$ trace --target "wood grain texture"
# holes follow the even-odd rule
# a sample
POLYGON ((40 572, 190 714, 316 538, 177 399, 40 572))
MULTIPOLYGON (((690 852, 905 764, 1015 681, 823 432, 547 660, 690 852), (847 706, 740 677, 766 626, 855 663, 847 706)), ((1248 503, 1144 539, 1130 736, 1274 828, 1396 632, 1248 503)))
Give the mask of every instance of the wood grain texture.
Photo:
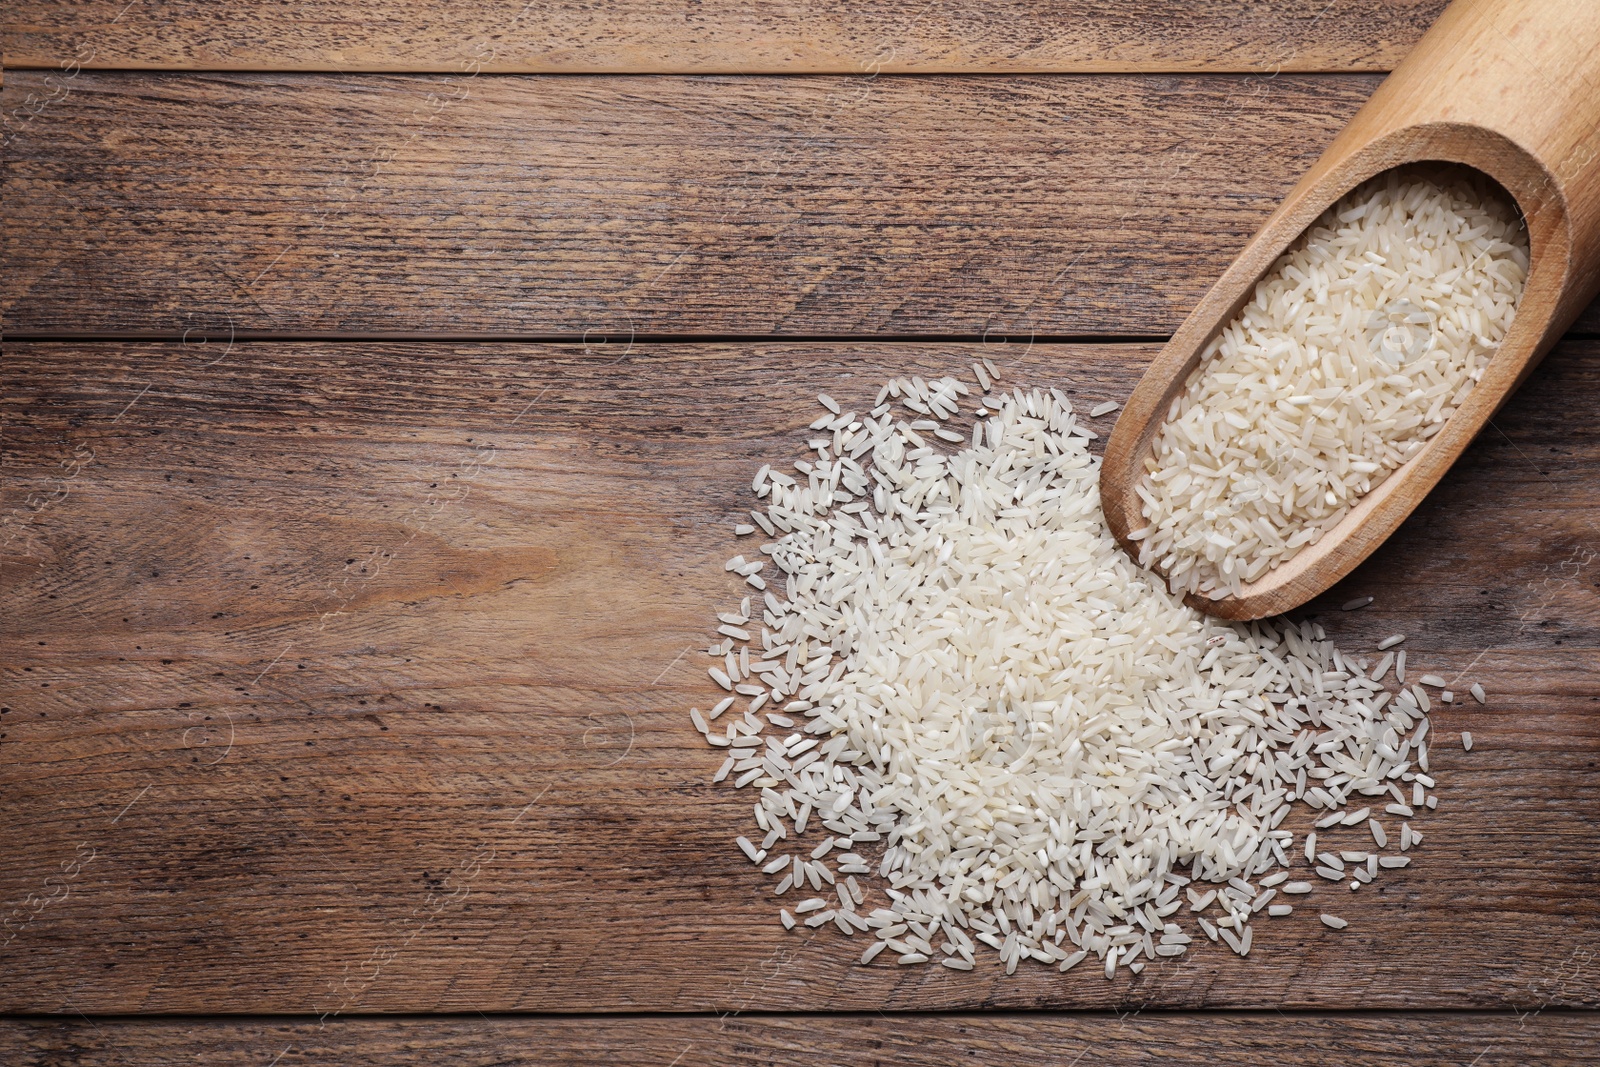
POLYGON ((255 329, 290 334, 761 334, 1168 335, 1288 189, 1378 83, 1375 77, 573 78, 80 74, 49 89, 37 72, 16 75, 2 96, 8 106, 34 97, 40 112, 13 128, 3 170, 8 199, 0 305, 12 333, 145 333, 175 338, 255 329))
POLYGON ((123 0, 21 0, 9 6, 0 43, 12 68, 51 67, 69 59, 99 67, 234 70, 359 71, 459 71, 587 73, 752 73, 1225 71, 1378 71, 1391 69, 1444 6, 1444 0, 1222 0, 1199 5, 1171 0, 1124 0, 1112 6, 1080 0, 978 0, 957 6, 866 0, 834 5, 798 4, 781 0, 714 0, 689 6, 637 0, 613 4, 494 2, 446 5, 390 0, 353 7, 330 0, 128 3, 123 0))
MULTIPOLYGON (((1283 193, 1377 85, 1376 76, 987 78, 564 78, 83 74, 63 84, 61 97, 19 128, 6 153, 3 306, 8 331, 46 334, 265 330, 291 333, 686 334, 924 334, 1163 335, 1170 332, 1283 193)), ((4 89, 6 103, 49 98, 40 73, 20 73, 4 89)))
MULTIPOLYGON (((685 708, 712 696, 701 653, 715 611, 739 595, 722 567, 757 464, 797 456, 818 387, 858 405, 890 374, 961 368, 982 348, 861 344, 623 346, 10 344, 5 369, 4 682, 0 735, 0 825, 19 829, 0 855, 5 1010, 66 1012, 677 1011, 1010 1008, 1595 1008, 1600 925, 1594 846, 1600 815, 1600 504, 1599 343, 1577 342, 1559 348, 1396 537, 1312 610, 1349 649, 1405 631, 1413 669, 1482 680, 1492 700, 1435 713, 1440 804, 1414 863, 1359 893, 1326 889, 1313 898, 1353 920, 1341 934, 1320 927, 1313 906, 1261 925, 1249 960, 1205 945, 1184 963, 1109 982, 1089 969, 952 972, 853 964, 860 944, 781 931, 766 881, 730 844, 749 819, 747 799, 707 782, 720 760, 692 731, 685 708), (1380 599, 1365 612, 1327 610, 1362 592, 1380 599), (1463 727, 1478 739, 1470 755, 1452 747, 1463 727)), ((1126 396, 1152 346, 1041 346, 990 352, 1017 383, 1062 383, 1084 404, 1126 396)))
POLYGON ((1172 331, 1290 186, 1378 83, 1374 77, 802 78, 483 78, 81 74, 48 90, 40 73, 20 73, 3 92, 8 105, 36 97, 41 111, 14 128, 3 171, 8 198, 0 308, 12 333, 146 333, 175 338, 253 329, 292 334, 852 334, 1166 335, 1172 331))
POLYGON ((1519 1067, 1532 1063, 1555 1067, 1600 1063, 1600 1013, 1547 1011, 1523 1016, 1413 1013, 1320 1015, 1148 1013, 1128 1016, 994 1013, 903 1017, 873 1015, 799 1016, 517 1018, 497 1017, 304 1020, 33 1020, 0 1023, 0 1051, 14 1067, 110 1067, 132 1063, 263 1064, 282 1051, 281 1064, 322 1063, 448 1067, 526 1064, 610 1064, 619 1067, 812 1067, 819 1063, 868 1063, 890 1067, 928 1067, 975 1063, 1051 1067, 1078 1062, 1115 1067, 1152 1064, 1209 1067, 1223 1054, 1229 1067, 1275 1067, 1287 1063, 1403 1063, 1411 1067, 1519 1067))

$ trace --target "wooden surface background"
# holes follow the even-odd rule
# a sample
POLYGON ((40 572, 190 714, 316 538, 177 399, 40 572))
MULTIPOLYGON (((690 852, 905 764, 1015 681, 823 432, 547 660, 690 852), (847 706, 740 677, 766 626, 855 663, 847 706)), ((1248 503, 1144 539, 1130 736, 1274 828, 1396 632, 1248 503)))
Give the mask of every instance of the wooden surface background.
POLYGON ((376 0, 356 6, 336 0, 295 0, 271 4, 232 0, 77 0, 13 0, 4 34, 7 66, 53 68, 66 56, 85 66, 190 70, 415 71, 534 73, 762 73, 795 74, 1246 71, 1388 71, 1446 5, 1442 0, 1216 0, 1191 5, 1165 0, 969 0, 961 5, 874 0, 809 5, 777 0, 711 0, 675 7, 647 0, 601 4, 492 0, 436 5, 422 0, 376 0))
POLYGON ((1502 1063, 1600 1063, 1600 542, 1600 315, 1591 310, 1394 540, 1310 611, 1351 650, 1404 631, 1413 668, 1485 683, 1492 700, 1435 712, 1440 806, 1412 866, 1336 903, 1352 927, 1334 934, 1306 914, 1262 924, 1248 960, 1210 947, 1139 976, 855 966, 860 944, 783 932, 763 879, 728 844, 749 818, 684 714, 709 696, 701 655, 713 613, 738 594, 722 568, 755 466, 796 457, 819 389, 861 405, 889 375, 945 373, 988 354, 1016 384, 1059 384, 1084 405, 1125 396, 1160 341, 1440 6, 1387 0, 1218 5, 1204 18, 1154 0, 1081 21, 1056 8, 781 7, 530 7, 497 38, 493 7, 315 5, 28 3, 9 11, 5 116, 3 484, 0 494, 0 971, 0 1061, 22 1063, 416 1063, 1215 1062, 1502 1063), (905 78, 858 73, 861 35, 889 41, 905 78), (498 65, 459 69, 449 49, 486 32, 498 65), (1362 613, 1333 608, 1366 592, 1378 601, 1362 613))

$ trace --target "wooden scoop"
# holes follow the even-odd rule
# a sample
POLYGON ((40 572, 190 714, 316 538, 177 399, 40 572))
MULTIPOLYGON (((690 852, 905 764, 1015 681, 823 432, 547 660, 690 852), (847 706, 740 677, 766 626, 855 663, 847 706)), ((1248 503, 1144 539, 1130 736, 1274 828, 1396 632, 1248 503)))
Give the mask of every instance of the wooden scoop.
POLYGON ((1115 538, 1137 559, 1138 548, 1126 535, 1146 525, 1136 488, 1160 424, 1208 344, 1236 316, 1275 261, 1324 211, 1357 185, 1391 168, 1409 164, 1452 164, 1475 168, 1505 188, 1525 216, 1530 238, 1530 272, 1512 325, 1475 388, 1435 436, 1312 545, 1231 596, 1216 600, 1192 594, 1187 603, 1213 616, 1243 620, 1277 614, 1302 604, 1345 576, 1396 529, 1600 289, 1600 0, 1455 0, 1283 201, 1150 365, 1125 406, 1106 447, 1101 477, 1102 507, 1115 538))

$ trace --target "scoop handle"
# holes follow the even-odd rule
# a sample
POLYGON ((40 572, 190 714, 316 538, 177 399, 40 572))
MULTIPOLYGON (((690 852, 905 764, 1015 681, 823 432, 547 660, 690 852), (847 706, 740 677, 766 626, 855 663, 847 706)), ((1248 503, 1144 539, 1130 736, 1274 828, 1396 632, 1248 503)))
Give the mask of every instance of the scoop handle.
POLYGON ((1534 261, 1545 267, 1543 281, 1556 291, 1525 293, 1519 316, 1550 304, 1544 339, 1553 344, 1600 289, 1600 3, 1595 0, 1455 0, 1304 177, 1295 192, 1326 185, 1334 196, 1309 198, 1329 203, 1365 178, 1400 163, 1439 159, 1474 166, 1496 180, 1515 198, 1527 218, 1534 261), (1352 168, 1362 174, 1350 182, 1352 168))

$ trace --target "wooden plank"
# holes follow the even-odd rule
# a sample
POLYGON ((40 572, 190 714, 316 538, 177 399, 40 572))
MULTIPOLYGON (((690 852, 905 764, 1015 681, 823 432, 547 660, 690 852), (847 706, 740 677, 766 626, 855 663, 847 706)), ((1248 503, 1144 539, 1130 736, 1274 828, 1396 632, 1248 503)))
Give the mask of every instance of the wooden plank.
MULTIPOLYGON (((320 335, 791 334, 1145 336, 1168 334, 1376 83, 1371 76, 999 78, 498 78, 114 75, 83 73, 14 134, 4 172, 9 208, 0 296, 11 333, 140 333, 192 338, 244 330, 320 335)), ((50 98, 39 73, 21 73, 3 93, 6 101, 50 98)))
MULTIPOLYGON (((494 78, 112 75, 84 73, 13 133, 4 174, 11 214, 4 232, 3 310, 11 333, 151 333, 174 338, 252 329, 291 334, 721 334, 1166 335, 1375 84, 1374 77, 832 78, 494 78)), ((39 74, 20 74, 4 100, 49 99, 39 74)))
POLYGON ((1531 1063, 1560 1067, 1600 1063, 1600 1014, 1547 1011, 1522 1014, 1410 1013, 1376 1014, 1143 1014, 1133 1015, 993 1014, 700 1017, 691 1016, 544 1018, 508 1017, 336 1019, 324 1025, 300 1019, 38 1020, 0 1022, 0 1049, 16 1067, 70 1064, 79 1067, 141 1063, 261 1064, 282 1051, 282 1063, 317 1062, 364 1065, 611 1064, 617 1067, 723 1067, 869 1063, 913 1067, 981 1063, 1049 1067, 1081 1061, 1110 1066, 1144 1064, 1209 1067, 1224 1047, 1228 1065, 1256 1067, 1337 1062, 1406 1064, 1410 1067, 1506 1067, 1531 1063))
MULTIPOLYGON (((1349 649, 1405 631, 1413 669, 1482 680, 1492 700, 1435 713, 1440 808, 1419 821, 1428 837, 1413 866, 1332 902, 1353 926, 1335 935, 1308 910, 1262 925, 1248 960, 1207 945, 1184 963, 1109 982, 1093 970, 862 968, 837 933, 785 934, 763 878, 730 844, 749 819, 746 799, 707 782, 720 757, 700 744, 685 709, 712 696, 697 647, 737 585, 721 568, 756 465, 797 455, 818 389, 858 406, 891 374, 961 369, 981 346, 835 344, 610 346, 10 344, 5 365, 4 691, 0 721, 0 825, 17 828, 0 858, 5 1010, 68 1012, 672 1011, 1011 1008, 1423 1008, 1596 1006, 1596 984, 1564 977, 1600 947, 1592 848, 1600 811, 1599 435, 1589 417, 1600 398, 1600 342, 1561 346, 1400 533, 1314 611, 1349 649), (1380 599, 1364 612, 1326 609, 1363 592, 1380 599), (1478 738, 1470 755, 1452 747, 1464 727, 1478 738)), ((1011 382, 1060 383, 1084 404, 1126 396, 1151 346, 1042 346, 993 351, 1011 382)))
POLYGON ((119 0, 21 0, 11 5, 1 38, 9 67, 54 67, 66 60, 101 67, 229 70, 503 72, 608 73, 881 73, 1260 71, 1380 71, 1392 68, 1443 8, 1446 0, 1282 0, 1269 5, 1239 0, 1194 5, 1168 0, 1124 0, 1120 3, 979 0, 955 7, 861 0, 841 5, 799 5, 779 0, 714 0, 684 8, 637 0, 607 5, 496 3, 443 5, 391 0, 354 9, 333 0, 209 3, 198 0, 129 5, 119 0))
MULTIPOLYGON (((1165 335, 1378 81, 1374 76, 993 78, 487 78, 81 74, 38 116, 19 127, 7 153, 4 312, 11 333, 253 331, 323 335, 373 332, 494 334, 936 334, 1165 335)), ((40 73, 20 73, 4 91, 8 104, 46 91, 40 73)))

